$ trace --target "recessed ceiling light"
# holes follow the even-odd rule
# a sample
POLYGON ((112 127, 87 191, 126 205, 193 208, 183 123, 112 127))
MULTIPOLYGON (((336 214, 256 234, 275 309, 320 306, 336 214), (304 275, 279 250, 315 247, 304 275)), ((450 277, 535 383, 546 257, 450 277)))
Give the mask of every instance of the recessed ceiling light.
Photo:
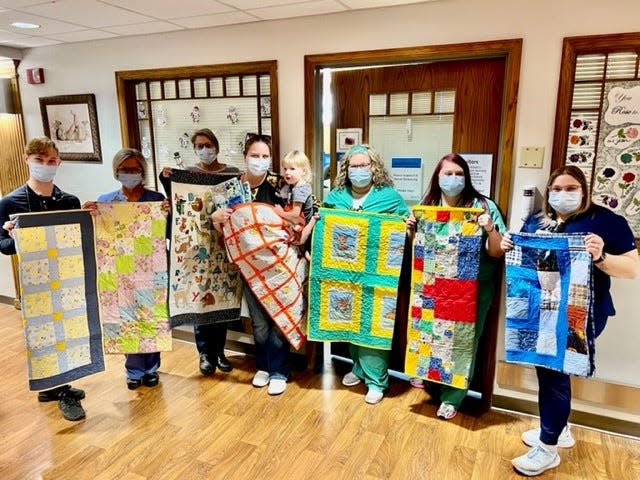
POLYGON ((40 25, 32 23, 26 22, 14 22, 10 25, 17 28, 26 29, 35 29, 40 28, 40 25))

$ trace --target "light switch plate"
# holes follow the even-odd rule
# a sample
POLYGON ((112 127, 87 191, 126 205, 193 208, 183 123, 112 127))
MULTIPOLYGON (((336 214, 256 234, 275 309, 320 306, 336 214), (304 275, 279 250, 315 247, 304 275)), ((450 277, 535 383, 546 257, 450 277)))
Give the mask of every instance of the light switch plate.
POLYGON ((529 146, 525 147, 521 147, 520 150, 519 161, 518 166, 525 168, 542 168, 543 164, 544 154, 544 147, 529 146))

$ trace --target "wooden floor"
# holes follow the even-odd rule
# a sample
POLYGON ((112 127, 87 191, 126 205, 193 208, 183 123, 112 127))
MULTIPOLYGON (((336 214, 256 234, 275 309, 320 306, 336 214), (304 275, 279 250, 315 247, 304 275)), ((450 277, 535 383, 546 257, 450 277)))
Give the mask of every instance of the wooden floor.
MULTIPOLYGON (((526 451, 519 434, 537 423, 534 418, 494 411, 477 418, 460 414, 449 423, 434 418, 436 407, 425 402, 427 394, 400 381, 393 383, 390 394, 377 406, 364 404, 362 385, 348 390, 339 383, 346 365, 326 366, 327 373, 297 372, 284 395, 272 397, 250 385, 254 367, 252 358, 230 354, 236 367, 233 372, 205 378, 198 373, 195 346, 176 340, 173 351, 163 354, 159 387, 126 390, 122 356, 107 356, 107 371, 73 383, 86 390, 87 398, 82 402, 88 415, 84 421, 70 422, 62 418, 55 403, 38 403, 34 392, 28 392, 20 315, 11 307, 0 304, 0 333, 4 346, 0 356, 3 373, 3 387, 0 393, 0 479, 13 479, 263 479, 518 479, 508 460, 526 451)), ((640 442, 575 427, 576 447, 561 452, 562 462, 558 468, 540 477, 550 479, 640 479, 640 442)))

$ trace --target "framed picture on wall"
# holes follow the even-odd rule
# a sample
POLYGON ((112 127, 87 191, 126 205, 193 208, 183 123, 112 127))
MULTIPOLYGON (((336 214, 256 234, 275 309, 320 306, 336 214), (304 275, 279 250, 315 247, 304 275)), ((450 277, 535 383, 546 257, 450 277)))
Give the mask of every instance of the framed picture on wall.
POLYGON ((45 136, 52 139, 58 148, 62 160, 69 161, 102 162, 95 99, 94 94, 82 94, 80 95, 64 95, 39 98, 45 136))
POLYGON ((362 143, 362 128, 351 128, 347 129, 336 129, 336 150, 342 152, 346 152, 351 147, 362 143))

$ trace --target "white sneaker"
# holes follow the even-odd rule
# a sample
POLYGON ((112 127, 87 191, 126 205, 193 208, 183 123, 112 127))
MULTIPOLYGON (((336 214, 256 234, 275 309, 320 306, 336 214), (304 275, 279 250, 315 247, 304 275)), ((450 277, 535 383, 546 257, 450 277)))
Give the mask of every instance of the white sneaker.
MULTIPOLYGON (((525 444, 529 446, 534 446, 541 444, 540 439, 541 428, 536 428, 523 432, 521 436, 522 440, 525 444)), ((572 436, 570 431, 570 427, 567 425, 562 431, 558 439, 557 447, 562 448, 572 448, 575 444, 575 440, 572 436)))
POLYGON ((274 378, 269 380, 268 395, 277 395, 281 394, 285 391, 287 386, 286 383, 286 379, 274 378))
POLYGON ((514 468, 520 473, 527 476, 535 476, 540 474, 547 470, 557 467, 560 463, 560 458, 557 451, 549 451, 540 445, 536 445, 530 449, 527 453, 521 456, 514 458, 511 462, 514 468))
POLYGON ((436 415, 440 418, 445 420, 449 420, 455 417, 457 413, 457 409, 452 405, 443 402, 438 409, 436 415))
POLYGON ((265 371, 259 370, 258 370, 254 376, 252 381, 252 385, 255 387, 261 388, 268 385, 269 383, 269 373, 265 371))
POLYGON ((375 390, 369 389, 365 397, 365 402, 369 404, 376 404, 380 402, 383 398, 383 392, 375 390))
POLYGON ((343 376, 342 383, 343 385, 349 387, 357 385, 361 383, 361 380, 352 372, 350 372, 343 376))

